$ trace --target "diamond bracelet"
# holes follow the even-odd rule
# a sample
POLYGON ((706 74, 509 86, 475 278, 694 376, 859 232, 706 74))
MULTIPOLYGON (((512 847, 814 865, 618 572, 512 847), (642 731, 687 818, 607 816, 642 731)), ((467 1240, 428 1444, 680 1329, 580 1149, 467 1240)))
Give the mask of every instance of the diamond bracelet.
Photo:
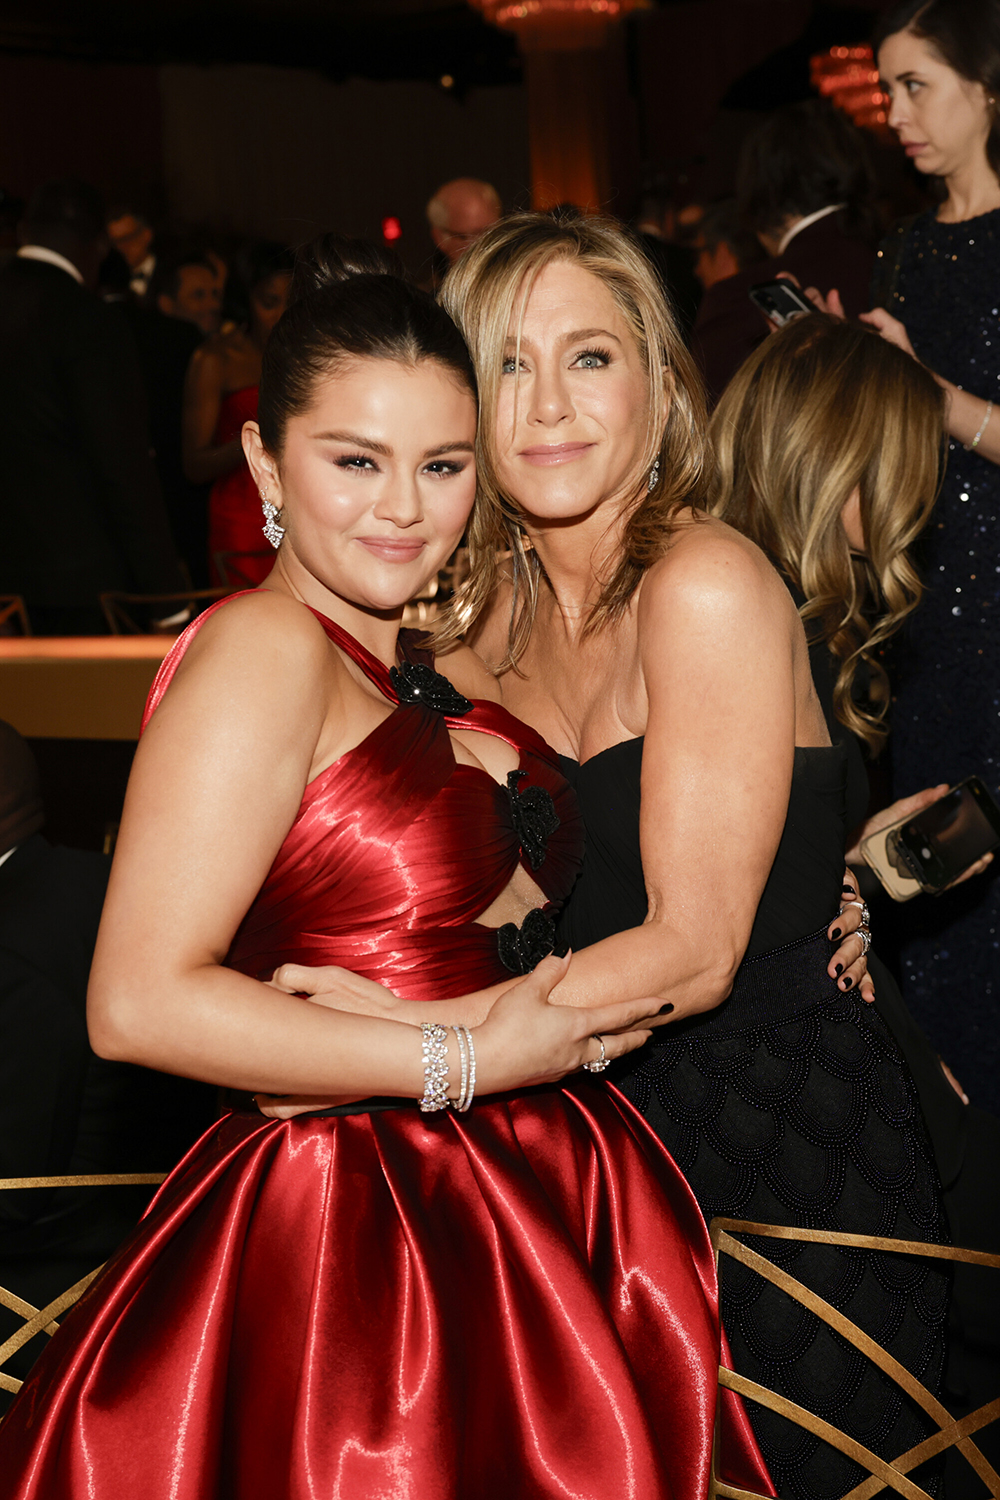
POLYGON ((449 1028, 442 1023, 421 1023, 424 1082, 424 1092, 418 1103, 421 1111, 426 1113, 440 1111, 453 1106, 457 1112, 466 1112, 471 1105, 475 1093, 476 1071, 475 1051, 470 1029, 463 1025, 452 1026, 456 1036, 460 1066, 460 1083, 458 1099, 452 1101, 448 1096, 449 1067, 447 1057, 447 1036, 449 1028))

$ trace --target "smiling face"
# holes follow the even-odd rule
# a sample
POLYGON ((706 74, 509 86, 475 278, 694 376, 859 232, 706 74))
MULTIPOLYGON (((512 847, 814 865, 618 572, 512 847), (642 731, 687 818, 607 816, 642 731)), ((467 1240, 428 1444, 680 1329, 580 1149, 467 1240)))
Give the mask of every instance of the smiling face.
POLYGON ((948 65, 926 40, 905 31, 891 34, 879 48, 878 60, 883 86, 892 98, 888 122, 920 172, 947 177, 984 159, 994 111, 981 84, 965 78, 948 65))
POLYGON ((452 372, 430 359, 412 365, 372 358, 346 360, 335 373, 318 382, 310 408, 288 420, 283 450, 277 461, 264 450, 255 423, 244 428, 244 444, 255 479, 279 508, 286 532, 278 561, 286 578, 300 595, 323 611, 327 594, 367 611, 395 613, 420 592, 457 546, 472 506, 476 485, 474 454, 477 409, 471 393, 452 372))
POLYGON ((601 509, 612 512, 633 498, 647 441, 649 386, 644 360, 627 322, 610 291, 596 276, 573 261, 561 259, 548 263, 536 277, 526 303, 518 297, 508 333, 496 423, 496 473, 502 487, 521 509, 528 523, 578 519, 601 509))

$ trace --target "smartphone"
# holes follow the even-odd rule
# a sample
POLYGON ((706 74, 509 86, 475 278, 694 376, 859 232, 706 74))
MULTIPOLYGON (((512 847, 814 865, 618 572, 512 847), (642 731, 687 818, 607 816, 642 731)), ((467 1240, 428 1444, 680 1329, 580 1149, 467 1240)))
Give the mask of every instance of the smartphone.
POLYGON ((815 312, 815 308, 793 283, 782 278, 751 286, 749 296, 765 317, 781 327, 795 317, 815 312))
POLYGON ((918 814, 867 837, 861 845, 863 855, 891 896, 898 901, 907 901, 920 892, 938 894, 984 854, 1000 846, 1000 808, 978 776, 964 780, 918 814))

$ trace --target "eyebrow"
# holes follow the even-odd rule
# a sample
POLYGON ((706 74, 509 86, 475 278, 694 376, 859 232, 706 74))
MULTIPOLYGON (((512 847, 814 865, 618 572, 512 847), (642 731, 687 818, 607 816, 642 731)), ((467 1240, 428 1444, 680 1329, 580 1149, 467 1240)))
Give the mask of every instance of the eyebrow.
MULTIPOLYGON (((572 343, 596 337, 602 337, 612 340, 621 347, 623 341, 609 330, 602 328, 597 327, 593 328, 575 330, 561 337, 562 343, 572 343)), ((513 337, 508 337, 505 343, 505 347, 514 347, 518 341, 513 337)), ((530 344, 531 340, 522 336, 521 344, 530 344)))
MULTIPOLYGON (((329 431, 312 434, 313 441, 333 441, 340 442, 376 453, 388 458, 392 456, 392 448, 388 445, 360 434, 343 431, 329 431)), ((422 458, 432 458, 455 452, 474 452, 474 444, 466 441, 456 441, 436 446, 424 451, 422 458)))

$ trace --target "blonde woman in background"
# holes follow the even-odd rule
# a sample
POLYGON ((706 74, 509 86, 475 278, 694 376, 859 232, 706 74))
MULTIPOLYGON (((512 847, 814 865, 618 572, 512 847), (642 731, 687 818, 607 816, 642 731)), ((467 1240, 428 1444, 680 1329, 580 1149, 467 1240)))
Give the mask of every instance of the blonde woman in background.
MULTIPOLYGON (((709 489, 710 508, 767 552, 781 573, 806 625, 813 675, 832 739, 843 743, 847 759, 848 861, 860 865, 862 837, 921 809, 946 791, 946 784, 918 790, 863 822, 869 801, 866 758, 877 754, 885 738, 889 688, 880 650, 919 603, 924 591, 909 551, 931 515, 943 461, 945 394, 928 370, 866 326, 817 315, 792 322, 769 339, 745 362, 724 394, 711 424, 717 465, 709 489)), ((952 1239, 959 1244, 994 1250, 1000 1246, 1000 1195, 993 1165, 1000 1153, 1000 1121, 968 1100, 905 1005, 898 984, 872 952, 869 957, 880 1012, 894 1034, 914 1077, 941 1179, 952 1239)), ((1000 1377, 1000 1353, 996 1333, 995 1291, 974 1268, 960 1267, 954 1277, 945 1387, 959 1417, 993 1397, 1000 1377)), ((977 1439, 995 1464, 1000 1456, 1000 1437, 984 1433, 977 1439)), ((988 854, 960 878, 980 873, 993 859, 988 854)))

